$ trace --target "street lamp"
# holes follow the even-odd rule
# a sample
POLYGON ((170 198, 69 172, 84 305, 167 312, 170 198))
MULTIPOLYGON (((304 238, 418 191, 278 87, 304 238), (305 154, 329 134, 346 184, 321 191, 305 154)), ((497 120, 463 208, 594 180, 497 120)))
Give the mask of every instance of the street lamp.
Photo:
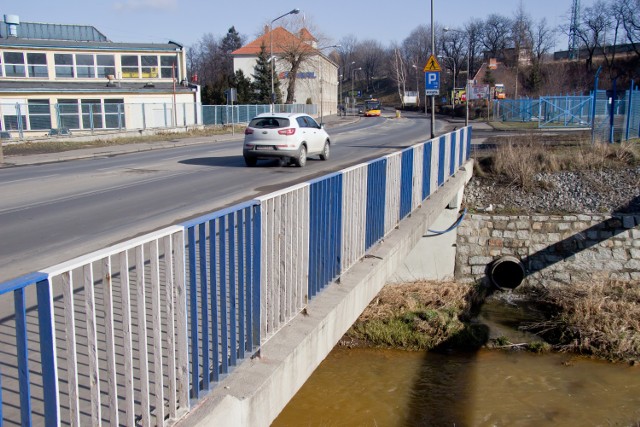
MULTIPOLYGON (((469 88, 470 72, 470 56, 471 50, 470 39, 467 45, 467 72, 465 90, 465 126, 468 126, 469 122, 469 108, 470 92, 469 88)), ((449 31, 453 32, 464 33, 464 31, 447 28, 445 27, 443 32, 449 32, 449 31)))
POLYGON ((456 77, 456 64, 454 58, 452 57, 442 55, 438 55, 438 58, 443 59, 450 59, 453 65, 453 87, 451 99, 452 109, 455 109, 454 99, 455 95, 456 77))
POLYGON ((270 56, 269 61, 271 61, 271 105, 270 110, 272 114, 274 111, 275 95, 274 82, 274 71, 276 62, 273 56, 273 52, 272 27, 274 22, 286 16, 293 14, 298 14, 300 11, 300 9, 296 8, 274 19, 270 23, 269 29, 270 47, 270 56))
POLYGON ((351 95, 353 98, 353 106, 355 109, 355 102, 354 87, 355 71, 357 71, 362 70, 362 67, 358 67, 360 68, 356 68, 352 69, 351 88, 351 95))
POLYGON ((417 107, 419 108, 420 105, 419 104, 420 100, 419 95, 419 67, 414 64, 411 66, 415 69, 416 77, 416 89, 417 107))

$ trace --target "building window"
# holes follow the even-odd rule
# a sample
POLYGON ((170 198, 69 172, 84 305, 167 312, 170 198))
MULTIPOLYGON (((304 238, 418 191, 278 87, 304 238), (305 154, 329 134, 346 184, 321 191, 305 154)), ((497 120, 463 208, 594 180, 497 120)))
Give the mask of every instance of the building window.
POLYGON ((46 130, 51 129, 51 113, 49 100, 28 100, 28 113, 30 130, 46 130))
POLYGON ((81 99, 82 119, 83 129, 88 129, 103 128, 102 119, 102 105, 100 99, 81 99))
POLYGON ((59 128, 76 129, 80 128, 78 100, 76 99, 59 99, 58 104, 59 128))
POLYGON ((161 74, 161 78, 171 78, 175 75, 177 75, 177 70, 174 71, 173 68, 174 64, 177 66, 176 56, 160 56, 161 74))
POLYGON ((3 76, 4 74, 3 69, 4 67, 2 65, 3 61, 2 60, 2 55, 0 55, 0 76, 3 76))
POLYGON ((104 102, 105 128, 126 128, 125 120, 124 107, 124 99, 105 99, 104 102))
POLYGON ((139 69, 139 57, 136 55, 124 55, 121 57, 122 73, 122 78, 140 78, 139 69))
POLYGON ((28 73, 29 77, 42 78, 48 78, 48 72, 47 65, 46 54, 42 53, 27 53, 27 65, 28 73))
POLYGON ((95 78, 95 69, 94 56, 85 54, 76 54, 76 77, 81 78, 95 78))
POLYGON ((97 65, 97 72, 99 78, 105 78, 110 75, 115 76, 115 62, 114 55, 96 55, 97 65))
POLYGON ((71 54, 54 54, 55 69, 56 77, 61 78, 74 78, 73 55, 71 54))
POLYGON ((3 56, 5 65, 5 77, 26 77, 25 61, 23 52, 4 52, 3 56))
POLYGON ((142 70, 141 77, 146 78, 158 78, 158 56, 149 56, 145 55, 141 56, 142 70))

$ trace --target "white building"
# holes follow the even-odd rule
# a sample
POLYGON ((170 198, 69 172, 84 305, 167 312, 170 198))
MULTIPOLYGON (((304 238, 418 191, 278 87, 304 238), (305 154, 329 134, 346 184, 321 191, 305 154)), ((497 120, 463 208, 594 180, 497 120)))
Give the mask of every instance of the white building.
POLYGON ((298 37, 280 26, 270 32, 267 26, 263 35, 233 52, 234 62, 234 71, 241 70, 249 79, 255 73, 254 69, 262 46, 266 49, 267 56, 273 55, 275 62, 275 77, 280 83, 280 88, 284 99, 286 95, 289 83, 289 63, 282 58, 284 53, 293 49, 304 49, 308 51, 308 56, 302 63, 296 79, 294 103, 303 104, 308 102, 318 105, 318 114, 323 115, 336 114, 338 101, 338 65, 322 52, 322 48, 318 48, 316 39, 304 28, 298 37))
POLYGON ((153 43, 113 43, 93 27, 87 26, 21 22, 16 15, 5 15, 4 22, 0 22, 0 128, 4 131, 19 132, 21 136, 39 136, 48 133, 50 129, 65 128, 79 134, 100 130, 187 126, 199 123, 200 90, 197 85, 188 84, 186 78, 186 57, 184 47, 178 43, 157 44, 153 43))

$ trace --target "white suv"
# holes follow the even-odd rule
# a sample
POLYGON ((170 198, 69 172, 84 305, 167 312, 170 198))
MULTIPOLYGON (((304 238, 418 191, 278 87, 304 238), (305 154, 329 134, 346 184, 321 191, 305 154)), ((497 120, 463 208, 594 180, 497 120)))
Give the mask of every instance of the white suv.
POLYGON ((321 160, 328 160, 330 151, 330 138, 323 126, 319 125, 310 115, 296 113, 262 113, 253 118, 245 130, 243 156, 247 166, 255 166, 258 159, 280 158, 282 164, 294 163, 299 167, 303 167, 306 163, 308 156, 319 155, 321 160))

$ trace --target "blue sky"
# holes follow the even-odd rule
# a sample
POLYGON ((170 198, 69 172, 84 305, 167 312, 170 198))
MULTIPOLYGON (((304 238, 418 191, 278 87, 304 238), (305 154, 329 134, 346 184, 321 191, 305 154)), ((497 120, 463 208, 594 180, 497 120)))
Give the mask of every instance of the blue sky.
MULTIPOLYGON (((171 39, 191 46, 207 33, 222 37, 231 25, 251 41, 265 24, 294 8, 301 9, 312 28, 337 43, 343 36, 354 35, 358 40, 377 39, 385 46, 394 41, 401 42, 419 25, 430 23, 430 0, 363 1, 337 0, 289 0, 280 2, 259 0, 103 0, 25 0, 18 2, 4 2, 2 14, 18 14, 22 21, 93 25, 113 41, 122 42, 166 42, 171 39)), ((435 21, 451 28, 459 27, 472 18, 486 18, 491 12, 513 17, 521 0, 434 0, 435 21)), ((545 17, 550 25, 556 26, 567 22, 572 0, 522 0, 525 9, 535 20, 545 17)), ((566 36, 558 35, 557 48, 565 50, 567 43, 566 36)), ((592 4, 595 0, 581 0, 582 8, 592 4)))

